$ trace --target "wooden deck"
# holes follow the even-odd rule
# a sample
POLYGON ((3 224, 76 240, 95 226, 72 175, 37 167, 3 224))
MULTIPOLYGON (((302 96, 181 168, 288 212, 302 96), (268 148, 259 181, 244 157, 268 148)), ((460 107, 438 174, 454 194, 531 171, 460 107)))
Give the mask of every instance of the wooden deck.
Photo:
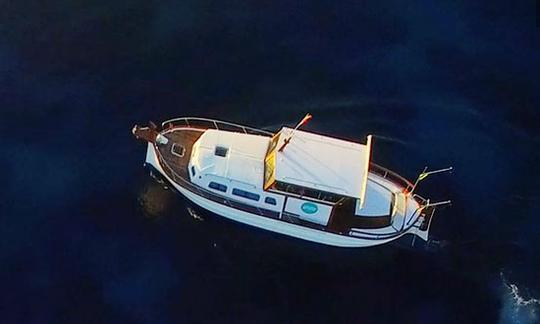
MULTIPOLYGON (((173 170, 176 175, 188 180, 189 178, 188 171, 188 167, 193 145, 203 133, 203 130, 192 130, 180 129, 174 130, 165 130, 160 134, 168 139, 168 144, 155 144, 158 150, 163 158, 164 162, 173 170)), ((171 174, 171 170, 164 166, 164 171, 173 179, 177 178, 171 174)))

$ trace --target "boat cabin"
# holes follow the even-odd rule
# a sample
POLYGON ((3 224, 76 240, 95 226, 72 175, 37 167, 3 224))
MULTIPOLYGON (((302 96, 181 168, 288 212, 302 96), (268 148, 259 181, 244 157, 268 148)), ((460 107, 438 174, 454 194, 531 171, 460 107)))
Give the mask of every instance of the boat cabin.
POLYGON ((373 220, 384 216, 384 221, 377 226, 388 226, 394 211, 395 191, 379 183, 372 183, 368 177, 372 137, 368 135, 366 144, 355 143, 321 135, 284 127, 272 137, 211 129, 206 130, 193 145, 188 167, 190 182, 226 198, 270 213, 276 217, 292 222, 312 226, 328 227, 340 231, 355 226, 361 226, 362 220, 369 216, 373 220))

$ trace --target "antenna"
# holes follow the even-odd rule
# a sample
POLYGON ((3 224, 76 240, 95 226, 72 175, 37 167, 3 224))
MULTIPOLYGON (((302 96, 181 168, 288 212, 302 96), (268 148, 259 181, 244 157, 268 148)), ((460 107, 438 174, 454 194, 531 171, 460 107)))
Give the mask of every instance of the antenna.
POLYGON ((423 207, 431 207, 443 205, 447 205, 452 203, 451 200, 445 200, 447 201, 443 201, 432 203, 428 201, 428 203, 423 207))

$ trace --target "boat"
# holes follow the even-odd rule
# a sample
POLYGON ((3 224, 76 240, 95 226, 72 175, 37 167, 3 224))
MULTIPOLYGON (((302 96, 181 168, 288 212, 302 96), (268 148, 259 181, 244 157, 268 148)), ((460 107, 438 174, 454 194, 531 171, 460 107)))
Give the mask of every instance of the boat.
POLYGON ((446 205, 451 201, 433 203, 414 192, 419 182, 430 174, 451 170, 449 168, 428 172, 426 167, 414 183, 397 174, 371 161, 372 135, 368 135, 365 141, 360 143, 318 134, 300 129, 312 116, 308 114, 294 127, 284 126, 274 132, 207 118, 183 117, 164 121, 159 127, 153 123, 146 127, 135 125, 132 129, 133 136, 147 143, 145 165, 151 173, 190 201, 208 211, 231 220, 269 231, 330 246, 363 248, 385 244, 410 235, 428 242, 430 228, 437 206, 446 205))

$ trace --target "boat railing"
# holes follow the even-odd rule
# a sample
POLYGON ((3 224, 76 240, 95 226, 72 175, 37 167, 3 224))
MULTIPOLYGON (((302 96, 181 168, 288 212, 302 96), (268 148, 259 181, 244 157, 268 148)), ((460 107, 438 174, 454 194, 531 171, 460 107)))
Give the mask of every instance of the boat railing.
POLYGON ((414 186, 413 183, 396 173, 373 162, 370 163, 369 171, 378 175, 385 179, 390 181, 396 183, 404 188, 405 192, 409 192, 414 186))
POLYGON ((429 232, 430 226, 431 228, 431 223, 434 217, 433 217, 437 208, 438 207, 434 206, 427 205, 426 207, 422 209, 423 222, 420 224, 419 228, 420 230, 429 232))
POLYGON ((267 131, 246 126, 218 120, 205 118, 193 117, 181 117, 167 120, 162 123, 162 128, 175 127, 188 127, 208 129, 214 129, 227 131, 238 132, 248 134, 268 136, 272 136, 274 133, 267 131))
POLYGON ((413 194, 412 197, 421 205, 425 205, 430 202, 429 201, 429 200, 423 197, 418 194, 413 194))
POLYGON ((413 194, 412 196, 419 204, 407 222, 404 221, 402 225, 401 231, 405 230, 405 226, 408 226, 417 222, 419 218, 423 217, 422 223, 418 226, 422 230, 429 230, 430 224, 436 210, 437 206, 450 203, 450 201, 446 201, 437 203, 430 203, 430 200, 423 197, 417 194, 413 194))
POLYGON ((419 225, 420 230, 425 231, 429 231, 433 217, 437 209, 437 207, 441 206, 445 206, 451 204, 451 200, 442 201, 433 203, 428 200, 423 206, 421 211, 421 215, 423 218, 423 222, 419 225))
POLYGON ((450 203, 450 201, 446 201, 434 203, 430 203, 429 199, 427 199, 417 194, 411 196, 420 204, 409 217, 404 217, 404 219, 400 229, 390 233, 386 233, 374 234, 357 229, 354 228, 350 230, 350 234, 357 237, 381 239, 389 238, 400 235, 410 230, 414 226, 418 227, 422 231, 429 231, 437 206, 450 203), (421 224, 417 222, 421 219, 421 224))
MULTIPOLYGON (((382 236, 402 233, 409 230, 413 226, 420 220, 421 222, 417 227, 422 231, 429 231, 437 206, 449 204, 450 200, 434 203, 430 202, 430 200, 425 198, 420 195, 415 193, 411 195, 412 191, 414 191, 415 185, 408 180, 398 174, 370 161, 370 167, 369 171, 374 173, 390 181, 403 187, 403 193, 414 199, 419 205, 409 217, 405 217, 409 221, 404 220, 400 230, 396 233, 388 234, 383 234, 382 236)), ((448 168, 446 169, 438 170, 433 173, 450 170, 453 168, 448 168)), ((381 238, 378 235, 377 238, 381 238)))

